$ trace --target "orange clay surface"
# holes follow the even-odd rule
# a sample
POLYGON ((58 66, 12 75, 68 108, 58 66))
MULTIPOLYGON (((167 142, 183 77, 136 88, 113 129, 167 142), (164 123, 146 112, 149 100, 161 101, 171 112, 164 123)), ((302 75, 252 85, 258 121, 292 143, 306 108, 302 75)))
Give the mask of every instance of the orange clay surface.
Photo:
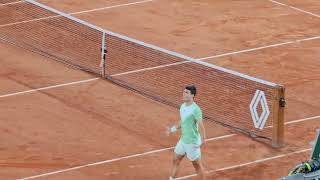
MULTIPOLYGON (((165 128, 173 123, 179 118, 178 110, 156 102, 103 80, 98 79, 89 82, 30 93, 0 98, 0 179, 17 179, 107 160, 114 160, 101 164, 46 176, 34 179, 63 180, 117 180, 134 179, 166 180, 170 173, 173 150, 164 148, 173 147, 179 138, 179 134, 167 138, 164 133, 165 128), (136 157, 117 160, 119 158, 139 153, 136 157), (163 150, 142 155, 153 150, 163 150)), ((77 17, 101 27, 168 49, 196 58, 200 58, 312 37, 320 36, 320 18, 315 17, 269 1, 255 1, 243 0, 235 1, 215 0, 185 1, 173 0, 153 0, 155 1, 94 11, 75 15, 77 17)), ((282 84, 286 87, 287 108, 285 114, 285 122, 294 122, 285 126, 286 147, 275 149, 241 135, 235 135, 207 142, 203 149, 203 158, 208 179, 229 180, 274 180, 286 175, 290 169, 300 162, 309 158, 310 154, 308 142, 314 139, 316 129, 320 126, 320 117, 301 122, 294 121, 301 119, 320 115, 320 78, 320 39, 290 44, 249 52, 215 58, 209 58, 204 61, 244 73, 256 77, 282 84), (269 158, 302 150, 306 150, 299 153, 255 163, 245 164, 259 160, 269 158), (231 168, 241 164, 245 166, 231 168)), ((68 67, 38 55, 5 43, 0 43, 0 95, 93 78, 95 76, 68 67)), ((130 3, 135 1, 121 0, 113 1, 97 0, 88 1, 82 0, 40 0, 45 4, 69 13, 130 3)), ((278 1, 319 15, 320 4, 318 0, 280 0, 278 1)), ((230 130, 211 123, 205 123, 208 138, 232 134, 230 130)), ((185 159, 181 164, 180 177, 194 174, 193 166, 185 159)))

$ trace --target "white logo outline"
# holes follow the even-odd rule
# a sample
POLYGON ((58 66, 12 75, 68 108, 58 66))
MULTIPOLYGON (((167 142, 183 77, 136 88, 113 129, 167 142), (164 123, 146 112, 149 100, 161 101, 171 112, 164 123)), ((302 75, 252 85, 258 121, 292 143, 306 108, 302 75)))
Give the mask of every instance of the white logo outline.
POLYGON ((254 127, 258 129, 263 129, 267 121, 270 114, 269 108, 268 105, 264 91, 258 90, 256 90, 256 92, 250 104, 250 110, 253 122, 254 122, 254 127), (262 112, 260 116, 260 118, 257 110, 257 108, 260 102, 262 108, 262 112))

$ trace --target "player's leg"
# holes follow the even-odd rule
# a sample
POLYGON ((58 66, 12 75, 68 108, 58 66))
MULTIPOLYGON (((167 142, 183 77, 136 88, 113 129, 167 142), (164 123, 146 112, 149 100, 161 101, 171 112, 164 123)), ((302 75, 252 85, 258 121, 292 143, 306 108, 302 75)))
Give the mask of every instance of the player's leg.
POLYGON ((170 178, 172 178, 169 180, 172 180, 177 176, 179 169, 180 164, 182 160, 184 157, 184 155, 180 155, 176 154, 175 153, 173 161, 171 174, 170 178))
POLYGON ((199 177, 199 179, 204 180, 205 178, 204 172, 204 168, 201 161, 201 157, 200 159, 193 161, 192 160, 193 167, 194 165, 195 170, 199 177))
POLYGON ((180 139, 176 146, 174 152, 175 152, 174 155, 172 166, 171 175, 169 179, 169 180, 173 180, 177 175, 179 170, 179 166, 181 162, 184 157, 186 152, 185 151, 184 144, 180 139))
POLYGON ((191 161, 194 167, 196 172, 200 178, 202 180, 204 179, 204 168, 201 161, 201 152, 200 143, 196 143, 198 144, 187 144, 186 147, 186 155, 189 160, 190 161, 191 161))

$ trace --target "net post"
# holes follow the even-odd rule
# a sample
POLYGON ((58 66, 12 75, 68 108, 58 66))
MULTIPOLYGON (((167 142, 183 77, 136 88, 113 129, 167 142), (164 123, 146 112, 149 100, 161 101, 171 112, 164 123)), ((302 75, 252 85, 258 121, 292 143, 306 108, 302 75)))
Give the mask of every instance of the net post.
POLYGON ((107 52, 106 41, 106 34, 107 33, 103 32, 102 38, 101 55, 101 59, 100 66, 101 76, 104 78, 106 74, 105 69, 106 71, 106 56, 107 52))
POLYGON ((275 97, 273 103, 273 119, 272 138, 272 146, 276 148, 279 148, 284 146, 284 120, 285 100, 285 89, 283 86, 279 85, 278 84, 274 90, 275 92, 275 97))

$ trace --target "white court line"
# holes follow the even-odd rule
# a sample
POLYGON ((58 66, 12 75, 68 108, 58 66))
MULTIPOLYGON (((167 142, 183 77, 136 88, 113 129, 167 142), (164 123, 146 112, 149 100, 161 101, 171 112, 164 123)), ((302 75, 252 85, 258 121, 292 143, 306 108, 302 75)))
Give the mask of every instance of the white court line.
POLYGON ((61 87, 73 85, 78 84, 84 83, 97 80, 101 78, 92 78, 90 79, 78 81, 67 83, 56 85, 45 87, 34 89, 24 91, 13 93, 2 95, 0 95, 0 98, 8 97, 13 96, 24 94, 28 93, 35 92, 43 90, 51 89, 61 87))
POLYGON ((191 61, 182 61, 180 62, 172 63, 158 66, 146 68, 136 70, 124 72, 125 73, 121 73, 110 75, 113 77, 125 75, 130 74, 141 72, 143 72, 151 70, 159 69, 167 67, 174 66, 187 63, 191 63, 191 61))
POLYGON ((125 4, 121 4, 112 6, 99 8, 95 9, 82 11, 78 12, 70 13, 70 15, 82 14, 85 13, 97 11, 108 9, 119 7, 127 6, 132 5, 143 3, 154 1, 155 0, 145 0, 143 1, 139 1, 125 4))
POLYGON ((48 19, 59 17, 61 16, 59 15, 55 15, 57 16, 51 16, 40 18, 29 20, 21 21, 13 23, 11 23, 0 25, 0 28, 5 27, 11 26, 19 24, 21 24, 25 23, 38 21, 48 19))
MULTIPOLYGON (((46 176, 57 174, 70 171, 79 169, 87 167, 110 163, 122 160, 136 157, 143 156, 150 154, 157 153, 174 149, 174 147, 169 147, 167 148, 166 148, 150 151, 138 154, 135 154, 123 157, 107 160, 99 162, 75 167, 62 170, 58 171, 56 171, 39 175, 24 178, 18 179, 20 180, 24 180, 33 179, 46 176)), ((230 135, 221 136, 208 139, 206 139, 206 142, 211 141, 223 139, 231 137, 237 135, 235 134, 228 134, 230 135)))
MULTIPOLYGON (((200 58, 196 60, 203 60, 216 58, 239 54, 249 52, 256 51, 269 48, 282 46, 290 44, 298 43, 300 42, 313 40, 320 39, 320 36, 314 36, 316 37, 312 37, 296 40, 280 43, 270 45, 254 48, 237 51, 233 52, 225 53, 217 55, 206 57, 200 58)), ((186 63, 191 63, 191 61, 184 61, 180 62, 174 63, 164 65, 146 68, 141 69, 117 74, 110 75, 113 76, 120 76, 139 72, 157 69, 173 66, 186 63)), ((17 24, 30 22, 37 21, 45 19, 60 17, 60 15, 56 15, 58 16, 52 16, 46 17, 30 20, 13 23, 8 24, 0 25, 0 28, 3 27, 17 24)), ((141 1, 125 4, 95 9, 98 10, 105 9, 113 7, 126 6, 141 3, 150 2, 154 0, 144 0, 146 1, 141 1)), ((73 14, 77 14, 95 11, 93 10, 86 10, 88 11, 83 11, 71 13, 71 15, 73 14)))
POLYGON ((320 18, 320 15, 307 11, 297 8, 293 6, 288 5, 274 0, 268 0, 270 1, 277 4, 288 7, 295 10, 308 14, 315 17, 320 18))
MULTIPOLYGON (((87 167, 94 166, 98 165, 111 163, 117 161, 119 161, 125 159, 133 158, 147 155, 157 153, 174 149, 174 147, 171 147, 167 148, 159 149, 142 153, 130 155, 118 158, 102 161, 85 165, 78 166, 66 169, 51 172, 33 176, 22 178, 18 180, 24 180, 33 179, 46 176, 57 174, 61 173, 75 170, 87 167)), ((206 139, 206 142, 208 142, 222 139, 226 139, 238 135, 236 134, 227 134, 229 135, 220 136, 208 139, 206 139)), ((320 116, 313 116, 315 117, 311 117, 297 120, 291 121, 294 122, 289 124, 292 124, 302 122, 304 121, 316 119, 320 117, 320 116)), ((257 160, 260 161, 262 160, 257 160)))
MULTIPOLYGON (((48 173, 36 176, 29 177, 27 178, 22 178, 25 179, 33 179, 39 177, 46 176, 50 175, 64 172, 82 168, 96 165, 109 163, 111 162, 118 161, 122 159, 126 159, 135 157, 142 156, 149 154, 156 153, 169 150, 175 148, 173 147, 169 147, 171 148, 166 148, 152 151, 140 154, 137 154, 120 158, 113 159, 105 161, 95 163, 82 166, 75 167, 59 171, 48 173)), ((284 43, 281 43, 273 45, 266 46, 264 47, 256 48, 245 50, 229 53, 218 55, 215 57, 220 57, 225 56, 242 53, 247 52, 254 51, 267 48, 281 46, 288 44, 290 44, 308 40, 319 39, 320 37, 319 35, 318 37, 308 38, 301 40, 292 41, 284 43)), ((201 60, 212 58, 215 58, 213 57, 208 57, 204 58, 198 59, 201 60)), ((226 135, 229 137, 236 135, 234 134, 229 134, 231 135, 226 135)), ((92 10, 88 10, 88 12, 92 12, 92 10)), ((220 139, 223 137, 218 137, 215 139, 220 138, 220 139)), ((79 14, 82 12, 75 12, 79 14)), ((162 67, 166 67, 169 65, 166 65, 162 67)), ((45 18, 43 18, 38 19, 41 20, 45 18)), ((46 17, 49 18, 53 18, 51 17, 46 17)), ((309 120, 312 118, 308 118, 309 120)), ((98 8, 101 9, 103 8, 98 8)), ((23 23, 25 22, 20 22, 23 23)))
MULTIPOLYGON (((319 118, 320 120, 320 114, 319 116, 315 116, 307 118, 295 120, 286 122, 283 124, 286 125, 293 124, 306 121, 310 120, 317 119, 319 118)), ((265 130, 267 128, 271 128, 274 126, 269 126, 265 127, 265 130)))
POLYGON ((17 1, 15 2, 8 3, 2 4, 0 4, 0 6, 4 6, 9 5, 21 3, 26 1, 17 1))
MULTIPOLYGON (((79 11, 80 12, 67 13, 70 15, 82 14, 85 13, 99 11, 103 10, 108 9, 119 7, 128 6, 138 4, 154 1, 155 0, 143 0, 145 1, 140 1, 129 3, 116 5, 112 6, 108 6, 100 8, 93 9, 89 10, 79 11)), ((48 19, 54 18, 61 17, 61 15, 56 15, 54 16, 49 16, 41 18, 38 18, 30 20, 23 21, 11 23, 0 25, 0 28, 14 25, 21 24, 25 23, 38 21, 48 19)))
MULTIPOLYGON (((312 148, 308 149, 307 149, 290 153, 276 156, 259 160, 257 160, 250 162, 242 164, 231 166, 219 169, 207 171, 206 173, 212 173, 227 170, 241 167, 253 164, 256 164, 262 162, 279 158, 287 156, 294 154, 300 153, 308 151, 312 150, 310 149, 312 148)), ((302 119, 290 121, 285 123, 285 125, 292 124, 293 124, 306 121, 320 118, 320 114, 319 116, 316 116, 302 119)), ((185 176, 177 178, 175 179, 185 179, 196 176, 196 174, 192 174, 192 175, 185 176)), ((271 127, 270 125, 269 127, 271 127)))
MULTIPOLYGON (((251 165, 254 164, 262 163, 263 162, 272 160, 282 158, 288 156, 305 152, 311 151, 311 148, 307 148, 309 149, 305 149, 288 153, 283 154, 266 158, 253 161, 245 163, 232 166, 230 166, 214 170, 210 170, 205 173, 207 174, 222 171, 238 168, 251 165)), ((193 174, 189 175, 176 178, 174 178, 178 180, 182 179, 186 179, 197 176, 195 175, 197 174, 193 174)))
POLYGON ((261 50, 269 48, 277 47, 286 45, 290 44, 294 44, 302 42, 307 41, 313 40, 320 39, 320 36, 317 36, 313 37, 307 38, 296 40, 280 43, 270 45, 254 48, 248 49, 232 52, 222 54, 218 55, 210 56, 197 59, 200 60, 204 60, 217 58, 222 57, 233 55, 244 53, 255 51, 261 50))
POLYGON ((285 122, 284 124, 286 125, 289 124, 293 124, 306 121, 315 119, 320 118, 320 116, 313 116, 315 117, 311 117, 297 120, 285 122))

